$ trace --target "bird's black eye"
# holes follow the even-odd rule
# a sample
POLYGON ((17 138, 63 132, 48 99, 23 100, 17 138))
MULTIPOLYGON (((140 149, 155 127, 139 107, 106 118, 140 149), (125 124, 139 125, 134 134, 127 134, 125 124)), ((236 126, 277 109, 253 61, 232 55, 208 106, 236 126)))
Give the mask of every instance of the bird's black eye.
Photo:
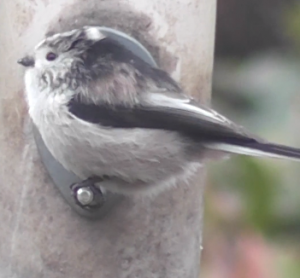
POLYGON ((46 58, 48 61, 52 61, 56 59, 57 57, 58 56, 54 53, 52 52, 48 52, 50 53, 47 53, 46 58))

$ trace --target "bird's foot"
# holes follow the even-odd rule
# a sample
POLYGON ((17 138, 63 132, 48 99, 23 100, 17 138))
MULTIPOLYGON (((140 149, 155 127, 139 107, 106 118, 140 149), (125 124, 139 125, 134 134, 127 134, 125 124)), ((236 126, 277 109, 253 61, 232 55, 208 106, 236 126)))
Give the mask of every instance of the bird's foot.
POLYGON ((70 186, 74 199, 78 206, 82 208, 87 210, 96 209, 102 206, 105 200, 103 195, 100 189, 95 184, 95 183, 103 181, 103 179, 101 178, 95 177, 97 178, 89 178, 80 182, 73 184, 70 186))

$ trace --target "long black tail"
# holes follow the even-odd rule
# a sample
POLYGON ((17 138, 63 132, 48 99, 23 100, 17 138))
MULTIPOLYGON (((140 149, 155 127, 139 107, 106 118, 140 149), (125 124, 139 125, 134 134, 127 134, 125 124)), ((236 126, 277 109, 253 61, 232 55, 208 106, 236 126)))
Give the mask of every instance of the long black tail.
POLYGON ((210 143, 206 145, 209 148, 220 150, 231 153, 241 154, 253 156, 261 156, 279 158, 284 158, 294 160, 300 160, 300 149, 295 148, 277 144, 258 142, 250 142, 252 143, 244 142, 236 142, 232 143, 210 143))

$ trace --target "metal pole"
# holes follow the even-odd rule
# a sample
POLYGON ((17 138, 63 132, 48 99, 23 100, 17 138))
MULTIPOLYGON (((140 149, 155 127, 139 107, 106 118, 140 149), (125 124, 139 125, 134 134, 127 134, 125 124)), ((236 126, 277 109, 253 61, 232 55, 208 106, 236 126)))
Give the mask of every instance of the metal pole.
POLYGON ((31 125, 27 115, 22 86, 22 73, 15 61, 41 39, 44 33, 48 31, 62 30, 82 24, 97 24, 119 29, 133 36, 145 45, 160 65, 182 83, 187 92, 204 101, 209 99, 212 68, 216 1, 198 0, 101 0, 79 1, 75 0, 29 1, 14 0, 0 2, 0 170, 0 202, 1 206, 0 221, 0 277, 19 278, 63 278, 70 277, 121 278, 125 277, 182 278, 199 278, 200 249, 201 241, 202 197, 204 182, 204 171, 199 173, 192 184, 182 184, 153 199, 142 199, 126 198, 103 219, 96 221, 87 220, 79 216, 68 206, 50 180, 40 161, 32 135, 31 125))

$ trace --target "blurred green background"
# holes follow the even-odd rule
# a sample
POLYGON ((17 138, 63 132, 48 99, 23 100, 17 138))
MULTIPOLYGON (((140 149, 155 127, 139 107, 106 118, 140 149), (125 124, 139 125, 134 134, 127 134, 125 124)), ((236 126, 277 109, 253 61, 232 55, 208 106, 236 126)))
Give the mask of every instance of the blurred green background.
MULTIPOLYGON (((300 278, 300 163, 280 160, 250 158, 239 156, 223 162, 210 165, 205 198, 205 206, 202 265, 201 278, 300 278)), ((272 141, 300 147, 300 1, 292 0, 219 0, 218 4, 215 61, 213 84, 212 107, 223 113, 232 120, 246 127, 252 132, 272 141)))

